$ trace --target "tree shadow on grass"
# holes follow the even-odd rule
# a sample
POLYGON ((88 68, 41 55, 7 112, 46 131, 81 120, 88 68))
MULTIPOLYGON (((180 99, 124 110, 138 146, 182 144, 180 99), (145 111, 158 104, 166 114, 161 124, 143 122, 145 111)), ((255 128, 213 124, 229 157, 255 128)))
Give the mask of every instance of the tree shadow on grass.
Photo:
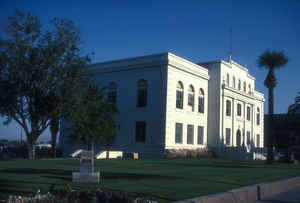
POLYGON ((123 173, 109 172, 105 172, 105 171, 101 174, 104 179, 130 179, 134 180, 149 179, 166 179, 170 180, 171 179, 177 179, 178 177, 159 175, 149 174, 145 174, 127 173, 123 173))

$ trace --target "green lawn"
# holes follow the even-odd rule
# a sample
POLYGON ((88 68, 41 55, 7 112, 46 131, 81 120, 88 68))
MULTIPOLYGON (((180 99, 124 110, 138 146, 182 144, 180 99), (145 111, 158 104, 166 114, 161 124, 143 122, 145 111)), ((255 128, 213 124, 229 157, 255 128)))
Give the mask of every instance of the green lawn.
POLYGON ((300 165, 288 164, 282 164, 266 165, 258 161, 242 161, 223 159, 212 159, 205 158, 201 159, 172 160, 160 159, 130 160, 99 160, 95 161, 95 170, 101 172, 101 183, 97 184, 76 184, 72 183, 72 171, 79 171, 79 160, 20 160, 0 161, 0 199, 5 199, 8 194, 18 194, 36 191, 39 189, 43 192, 47 191, 52 183, 59 187, 69 184, 75 188, 87 189, 95 187, 103 187, 141 193, 151 196, 161 201, 169 201, 180 200, 218 192, 225 191, 243 186, 284 178, 296 176, 300 176, 300 165))

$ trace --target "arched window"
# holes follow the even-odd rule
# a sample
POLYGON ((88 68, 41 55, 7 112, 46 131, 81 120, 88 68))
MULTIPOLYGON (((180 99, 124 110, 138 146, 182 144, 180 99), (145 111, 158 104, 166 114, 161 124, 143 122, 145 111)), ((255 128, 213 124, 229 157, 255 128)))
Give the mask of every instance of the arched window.
POLYGON ((190 84, 188 91, 188 105, 192 107, 192 111, 194 111, 194 94, 195 96, 194 87, 191 85, 190 84))
POLYGON ((237 106, 237 115, 240 116, 242 115, 242 107, 240 103, 238 103, 237 106))
POLYGON ((112 103, 116 104, 117 94, 117 87, 116 83, 112 82, 110 82, 108 88, 108 92, 107 97, 108 95, 108 101, 112 103))
POLYGON ((177 84, 176 89, 176 108, 183 109, 183 101, 184 91, 184 87, 181 81, 180 80, 177 84))
POLYGON ((243 89, 245 93, 246 91, 246 82, 243 83, 243 89))
POLYGON ((236 81, 234 75, 233 78, 233 88, 236 88, 236 83, 235 85, 236 81))
POLYGON ((198 112, 200 113, 204 113, 204 92, 202 88, 201 87, 199 91, 198 104, 198 112))
POLYGON ((249 93, 250 95, 251 93, 251 84, 248 85, 249 93))
POLYGON ((260 125, 260 110, 261 109, 257 108, 257 116, 256 121, 257 125, 260 125))
POLYGON ((241 80, 239 78, 238 83, 238 90, 241 90, 241 80))
POLYGON ((137 92, 137 107, 145 107, 147 104, 147 87, 148 89, 147 81, 142 79, 143 80, 139 80, 137 84, 138 85, 137 92))
POLYGON ((237 146, 241 146, 241 132, 238 128, 236 135, 236 144, 237 146))
POLYGON ((227 72, 226 79, 226 85, 229 86, 230 82, 229 74, 227 72))

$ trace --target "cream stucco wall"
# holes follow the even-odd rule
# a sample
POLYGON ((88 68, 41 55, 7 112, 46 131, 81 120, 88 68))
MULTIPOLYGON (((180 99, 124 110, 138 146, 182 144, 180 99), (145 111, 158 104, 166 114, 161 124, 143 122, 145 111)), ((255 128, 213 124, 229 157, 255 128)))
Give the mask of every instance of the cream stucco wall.
POLYGON ((263 147, 263 122, 264 108, 263 110, 264 96, 255 90, 255 78, 248 73, 248 69, 232 61, 229 63, 221 60, 207 63, 201 63, 208 68, 211 79, 209 81, 209 99, 211 107, 209 107, 208 124, 208 129, 209 145, 214 146, 224 145, 231 146, 237 146, 236 141, 236 134, 239 129, 241 132, 241 142, 246 144, 247 132, 250 132, 250 141, 253 146, 257 147, 257 135, 259 135, 260 140, 259 147, 263 147), (228 99, 231 103, 231 116, 226 116, 226 102, 228 99), (226 145, 226 128, 230 129, 231 134, 230 137, 230 143, 226 145), (260 108, 260 125, 256 125, 256 118, 257 108, 260 108), (239 103, 242 107, 241 116, 237 116, 237 106, 239 103), (246 117, 247 107, 250 107, 251 112, 249 121, 246 117), (246 91, 244 90, 244 83, 246 84, 246 91), (239 90, 239 80, 241 85, 239 90), (234 79, 235 77, 235 86, 234 83, 234 79))
POLYGON ((166 140, 165 144, 167 149, 174 148, 196 148, 203 147, 207 145, 207 127, 208 105, 208 81, 209 79, 208 70, 200 66, 178 57, 174 55, 170 55, 169 59, 169 63, 167 71, 167 92, 166 119, 166 140), (183 83, 184 89, 183 109, 176 108, 176 86, 179 81, 183 83), (181 144, 175 143, 175 123, 183 123, 183 140, 181 144), (194 101, 194 112, 188 104, 188 89, 191 84, 194 88, 195 92, 194 101), (198 113, 198 98, 201 87, 204 92, 204 113, 198 113), (187 125, 194 125, 194 139, 193 144, 187 144, 187 125), (197 145, 198 126, 203 126, 203 145, 197 145))

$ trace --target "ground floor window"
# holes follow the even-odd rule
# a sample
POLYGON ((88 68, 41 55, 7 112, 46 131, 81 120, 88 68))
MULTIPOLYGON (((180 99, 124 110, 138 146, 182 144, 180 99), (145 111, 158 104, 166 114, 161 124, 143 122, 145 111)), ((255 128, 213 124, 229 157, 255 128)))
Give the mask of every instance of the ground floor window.
POLYGON ((238 130, 236 136, 236 144, 237 146, 241 146, 241 132, 242 131, 238 130))
POLYGON ((198 140, 197 144, 203 145, 203 132, 204 130, 203 126, 198 126, 198 140))
POLYGON ((225 131, 226 135, 226 139, 225 137, 226 145, 230 145, 231 135, 231 129, 230 128, 226 128, 226 133, 225 131))
POLYGON ((257 137, 256 143, 256 147, 260 147, 260 135, 258 133, 257 135, 256 139, 257 137))
POLYGON ((250 145, 251 144, 251 140, 250 131, 247 131, 247 145, 250 145))
POLYGON ((194 126, 192 125, 187 125, 187 144, 194 144, 194 126))
POLYGON ((175 126, 175 143, 180 144, 182 144, 183 126, 183 124, 181 123, 176 123, 175 126))
POLYGON ((136 142, 145 142, 146 140, 146 122, 142 121, 138 121, 140 122, 136 122, 136 138, 135 136, 136 142))

